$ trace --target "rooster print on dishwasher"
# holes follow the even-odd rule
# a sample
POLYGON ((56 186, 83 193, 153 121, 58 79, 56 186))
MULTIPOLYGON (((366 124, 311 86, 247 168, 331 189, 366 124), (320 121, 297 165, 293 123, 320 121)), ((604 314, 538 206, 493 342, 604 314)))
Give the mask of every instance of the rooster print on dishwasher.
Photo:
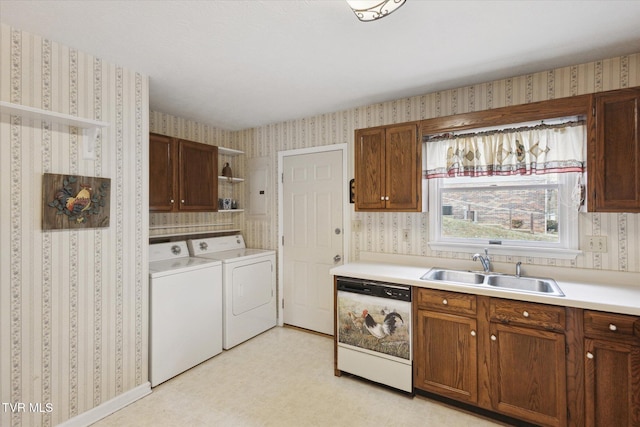
POLYGON ((338 298, 339 342, 345 344, 364 349, 385 354, 403 359, 410 360, 410 328, 406 319, 410 319, 410 313, 403 309, 407 305, 393 300, 383 300, 372 298, 367 295, 350 294, 338 298))

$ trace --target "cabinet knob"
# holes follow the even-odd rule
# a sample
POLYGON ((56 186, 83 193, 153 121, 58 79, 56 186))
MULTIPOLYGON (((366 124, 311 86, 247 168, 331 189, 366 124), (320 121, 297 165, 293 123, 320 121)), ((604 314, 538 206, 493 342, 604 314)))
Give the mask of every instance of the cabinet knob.
POLYGON ((609 329, 612 331, 617 331, 617 326, 614 324, 609 324, 609 329))
POLYGON ((476 332, 477 331, 473 330, 470 332, 471 336, 475 337, 476 336, 476 332))
POLYGON ((496 336, 492 334, 490 337, 490 338, 492 341, 496 341, 497 339, 497 337, 496 336))
POLYGON ((172 205, 174 203, 174 199, 171 199, 170 202, 172 205))
POLYGON ((389 196, 385 196, 385 200, 388 201, 389 200, 389 196))
POLYGON ((593 353, 589 352, 587 352, 586 355, 588 359, 593 359, 594 357, 593 353))
POLYGON ((445 305, 449 304, 448 303, 448 300, 447 299, 443 299, 442 303, 445 305))
POLYGON ((523 316, 526 318, 530 317, 529 316, 529 312, 525 310, 523 313, 523 316))
POLYGON ((181 204, 182 202, 184 205, 185 201, 186 200, 181 200, 181 204))
POLYGON ((384 201, 384 196, 381 196, 381 201, 384 201))

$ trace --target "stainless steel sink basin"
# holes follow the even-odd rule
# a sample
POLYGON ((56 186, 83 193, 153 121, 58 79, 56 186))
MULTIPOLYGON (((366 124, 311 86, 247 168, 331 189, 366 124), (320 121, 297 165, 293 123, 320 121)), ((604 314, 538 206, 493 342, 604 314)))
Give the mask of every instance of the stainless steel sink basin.
POLYGON ((433 268, 420 278, 423 280, 440 281, 479 285, 484 283, 485 275, 480 273, 469 271, 453 270, 433 268))
POLYGON ((485 273, 471 271, 455 270, 440 268, 433 268, 421 277, 421 280, 446 282, 450 283, 459 284, 481 286, 487 286, 520 292, 539 293, 556 296, 564 296, 564 294, 555 281, 549 278, 543 278, 519 276, 495 273, 485 273))
POLYGON ((564 294, 553 279, 529 277, 520 277, 508 275, 489 275, 486 282, 490 286, 491 286, 522 291, 549 294, 559 296, 564 296, 564 294))

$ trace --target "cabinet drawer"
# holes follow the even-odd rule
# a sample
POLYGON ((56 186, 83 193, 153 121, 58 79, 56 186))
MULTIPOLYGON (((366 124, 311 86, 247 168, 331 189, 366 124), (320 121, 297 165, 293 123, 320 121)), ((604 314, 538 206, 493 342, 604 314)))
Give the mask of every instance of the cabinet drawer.
POLYGON ((632 340, 640 340, 640 318, 635 316, 629 315, 609 313, 585 310, 584 313, 584 327, 585 335, 596 338, 632 340))
POLYGON ((425 289, 418 289, 417 304, 421 308, 431 309, 443 312, 474 315, 476 314, 476 296, 474 295, 437 290, 425 289))
POLYGON ((492 321, 530 326, 535 326, 547 329, 558 330, 564 330, 566 325, 565 307, 551 306, 541 304, 498 299, 492 299, 490 303, 490 317, 492 321))

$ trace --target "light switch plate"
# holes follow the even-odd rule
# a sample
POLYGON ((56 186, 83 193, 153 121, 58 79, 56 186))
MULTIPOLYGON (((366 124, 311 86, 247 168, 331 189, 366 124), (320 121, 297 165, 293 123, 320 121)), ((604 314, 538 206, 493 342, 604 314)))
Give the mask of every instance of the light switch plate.
POLYGON ((600 253, 604 253, 608 251, 607 246, 607 236, 585 236, 585 240, 584 245, 582 249, 583 251, 600 253))

